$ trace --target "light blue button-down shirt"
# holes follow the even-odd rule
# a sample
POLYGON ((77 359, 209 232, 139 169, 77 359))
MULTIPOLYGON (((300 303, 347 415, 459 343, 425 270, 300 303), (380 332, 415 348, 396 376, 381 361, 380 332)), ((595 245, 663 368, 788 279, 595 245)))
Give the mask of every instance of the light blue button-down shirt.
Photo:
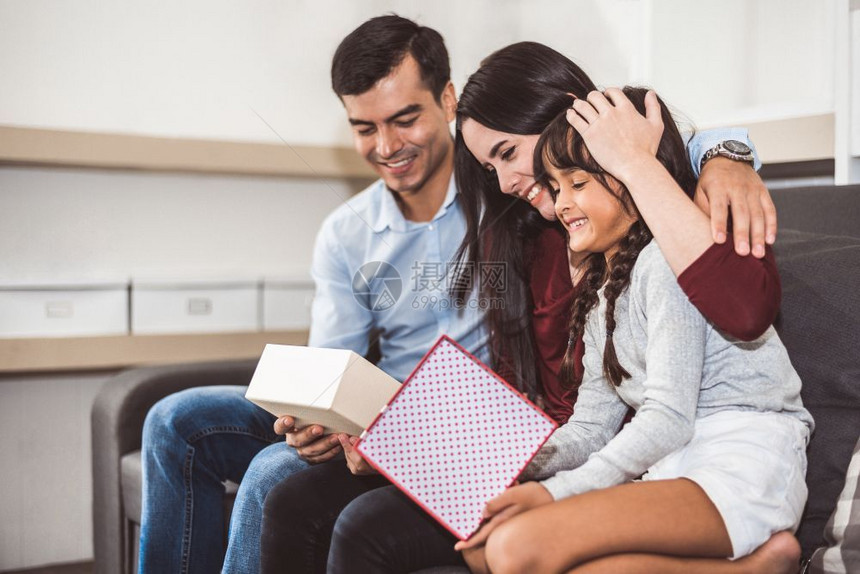
POLYGON ((754 155, 754 168, 757 172, 762 166, 754 145, 749 139, 748 134, 748 130, 744 128, 720 128, 695 133, 697 134, 688 142, 688 152, 696 178, 700 175, 700 165, 701 159, 707 151, 714 147, 719 143, 724 141, 733 140, 743 142, 751 148, 754 155))
MULTIPOLYGON (((361 355, 367 354, 371 338, 378 339, 382 357, 377 365, 398 380, 404 381, 441 334, 449 335, 482 361, 489 364, 488 336, 483 320, 483 309, 498 302, 482 300, 474 293, 462 310, 455 309, 448 294, 450 273, 448 269, 467 230, 455 184, 452 177, 443 204, 431 222, 412 222, 405 219, 392 194, 379 180, 341 206, 326 218, 316 238, 311 272, 316 285, 309 346, 349 349, 361 355)), ((697 176, 701 156, 719 142, 734 138, 751 146, 746 129, 732 128, 698 132, 688 145, 691 158, 697 176)), ((505 281, 505 269, 489 263, 486 268, 474 270, 476 281, 505 281)), ((756 155, 756 170, 761 165, 756 155)))
POLYGON ((447 334, 482 361, 489 362, 488 339, 479 300, 476 295, 460 310, 455 309, 448 294, 449 281, 446 276, 467 228, 452 177, 443 203, 431 222, 413 222, 405 219, 392 194, 380 180, 334 211, 324 222, 316 240, 311 274, 316 284, 309 345, 313 346, 350 349, 361 355, 367 354, 370 337, 378 338, 381 354, 378 366, 402 382, 441 334, 447 334))

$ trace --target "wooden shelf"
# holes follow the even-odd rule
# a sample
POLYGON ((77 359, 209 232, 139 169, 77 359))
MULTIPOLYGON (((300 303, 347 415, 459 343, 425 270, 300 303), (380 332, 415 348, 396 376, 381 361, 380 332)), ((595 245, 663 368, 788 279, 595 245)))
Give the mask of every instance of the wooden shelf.
POLYGON ((65 338, 0 339, 0 373, 70 371, 113 369, 146 364, 161 364, 197 361, 253 358, 259 357, 266 343, 301 345, 307 344, 308 331, 274 331, 272 332, 118 336, 65 338))
POLYGON ((5 126, 0 126, 0 165, 29 165, 138 170, 164 172, 184 172, 238 175, 321 178, 375 179, 376 175, 363 159, 351 147, 327 147, 158 137, 5 126))

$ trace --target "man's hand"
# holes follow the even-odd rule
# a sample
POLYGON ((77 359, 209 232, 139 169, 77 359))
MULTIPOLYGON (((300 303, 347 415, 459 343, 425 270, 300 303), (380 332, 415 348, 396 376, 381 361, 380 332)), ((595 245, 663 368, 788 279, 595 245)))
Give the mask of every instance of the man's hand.
POLYGON ((547 490, 537 482, 528 482, 510 488, 487 503, 484 512, 484 518, 489 520, 483 524, 481 528, 467 540, 458 542, 455 546, 455 550, 460 551, 467 550, 485 544, 490 534, 498 525, 512 517, 536 507, 553 502, 553 498, 547 490))
POLYGON ((318 464, 330 460, 340 453, 342 448, 336 435, 323 435, 323 427, 319 425, 309 425, 300 429, 296 429, 294 419, 289 416, 281 416, 274 422, 274 432, 279 435, 286 435, 286 445, 294 448, 302 459, 311 464, 318 464))
POLYGON ((341 432, 337 437, 344 452, 348 468, 355 475, 365 475, 376 474, 377 472, 362 456, 359 451, 354 448, 359 439, 355 436, 350 436, 341 432))
POLYGON ((731 211, 735 251, 740 255, 745 256, 751 252, 757 259, 765 256, 765 242, 771 246, 775 241, 777 230, 777 219, 776 210, 769 192, 756 172, 749 164, 722 157, 715 157, 705 163, 701 172, 694 199, 695 203, 710 217, 713 238, 716 243, 724 243, 727 237, 727 221, 729 207, 731 211))

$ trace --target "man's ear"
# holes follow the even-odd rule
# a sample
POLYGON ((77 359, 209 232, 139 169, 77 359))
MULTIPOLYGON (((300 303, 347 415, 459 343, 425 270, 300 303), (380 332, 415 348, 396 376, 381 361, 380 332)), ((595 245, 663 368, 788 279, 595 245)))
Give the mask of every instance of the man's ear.
POLYGON ((443 90, 441 96, 441 106, 445 113, 446 121, 450 123, 455 119, 457 103, 456 94, 453 83, 449 81, 443 90))

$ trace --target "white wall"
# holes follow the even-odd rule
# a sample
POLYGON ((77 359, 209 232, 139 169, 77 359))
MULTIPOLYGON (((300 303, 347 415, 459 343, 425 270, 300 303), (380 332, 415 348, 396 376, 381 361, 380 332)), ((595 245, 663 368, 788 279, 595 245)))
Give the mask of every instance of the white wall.
POLYGON ((0 477, 0 571, 44 564, 89 560, 92 556, 92 502, 90 408, 96 394, 108 375, 101 373, 83 373, 74 375, 40 375, 0 377, 0 477))
POLYGON ((179 278, 308 274, 312 241, 324 217, 353 192, 355 184, 343 181, 115 172, 69 169, 2 168, 0 174, 0 242, 0 280, 118 277, 164 275, 179 278))
POLYGON ((810 2, 803 0, 724 0, 718 3, 686 2, 682 0, 653 0, 650 66, 646 78, 657 90, 699 124, 714 125, 832 112, 834 104, 833 90, 834 12, 832 1, 810 2))
POLYGON ((368 16, 394 11, 434 27, 444 34, 451 52, 455 84, 459 87, 488 52, 514 41, 529 39, 545 42, 576 59, 602 86, 635 81, 651 83, 699 123, 730 122, 776 113, 832 112, 834 1, 780 0, 729 0, 707 3, 678 0, 486 0, 422 2, 405 0, 251 0, 239 4, 226 0, 187 0, 183 2, 0 0, 0 123, 129 133, 238 140, 277 141, 252 110, 259 112, 288 142, 306 144, 350 143, 339 102, 329 89, 329 61, 340 39, 368 16))
POLYGON ((275 137, 252 111, 257 110, 288 142, 325 145, 350 142, 339 102, 330 89, 329 62, 340 39, 367 18, 393 10, 437 28, 447 38, 458 86, 489 51, 521 39, 541 38, 573 55, 590 53, 589 64, 614 81, 624 81, 627 56, 623 41, 616 41, 608 16, 625 19, 619 7, 638 3, 619 0, 604 2, 612 11, 591 1, 494 2, 490 0, 428 2, 323 0, 319 1, 252 0, 241 4, 225 0, 158 1, 141 3, 128 0, 60 2, 54 0, 0 1, 0 22, 4 22, 0 42, 0 123, 143 134, 237 140, 275 141, 275 137), (553 13, 561 12, 564 28, 547 29, 544 18, 553 13), (600 41, 602 50, 584 49, 600 41))

